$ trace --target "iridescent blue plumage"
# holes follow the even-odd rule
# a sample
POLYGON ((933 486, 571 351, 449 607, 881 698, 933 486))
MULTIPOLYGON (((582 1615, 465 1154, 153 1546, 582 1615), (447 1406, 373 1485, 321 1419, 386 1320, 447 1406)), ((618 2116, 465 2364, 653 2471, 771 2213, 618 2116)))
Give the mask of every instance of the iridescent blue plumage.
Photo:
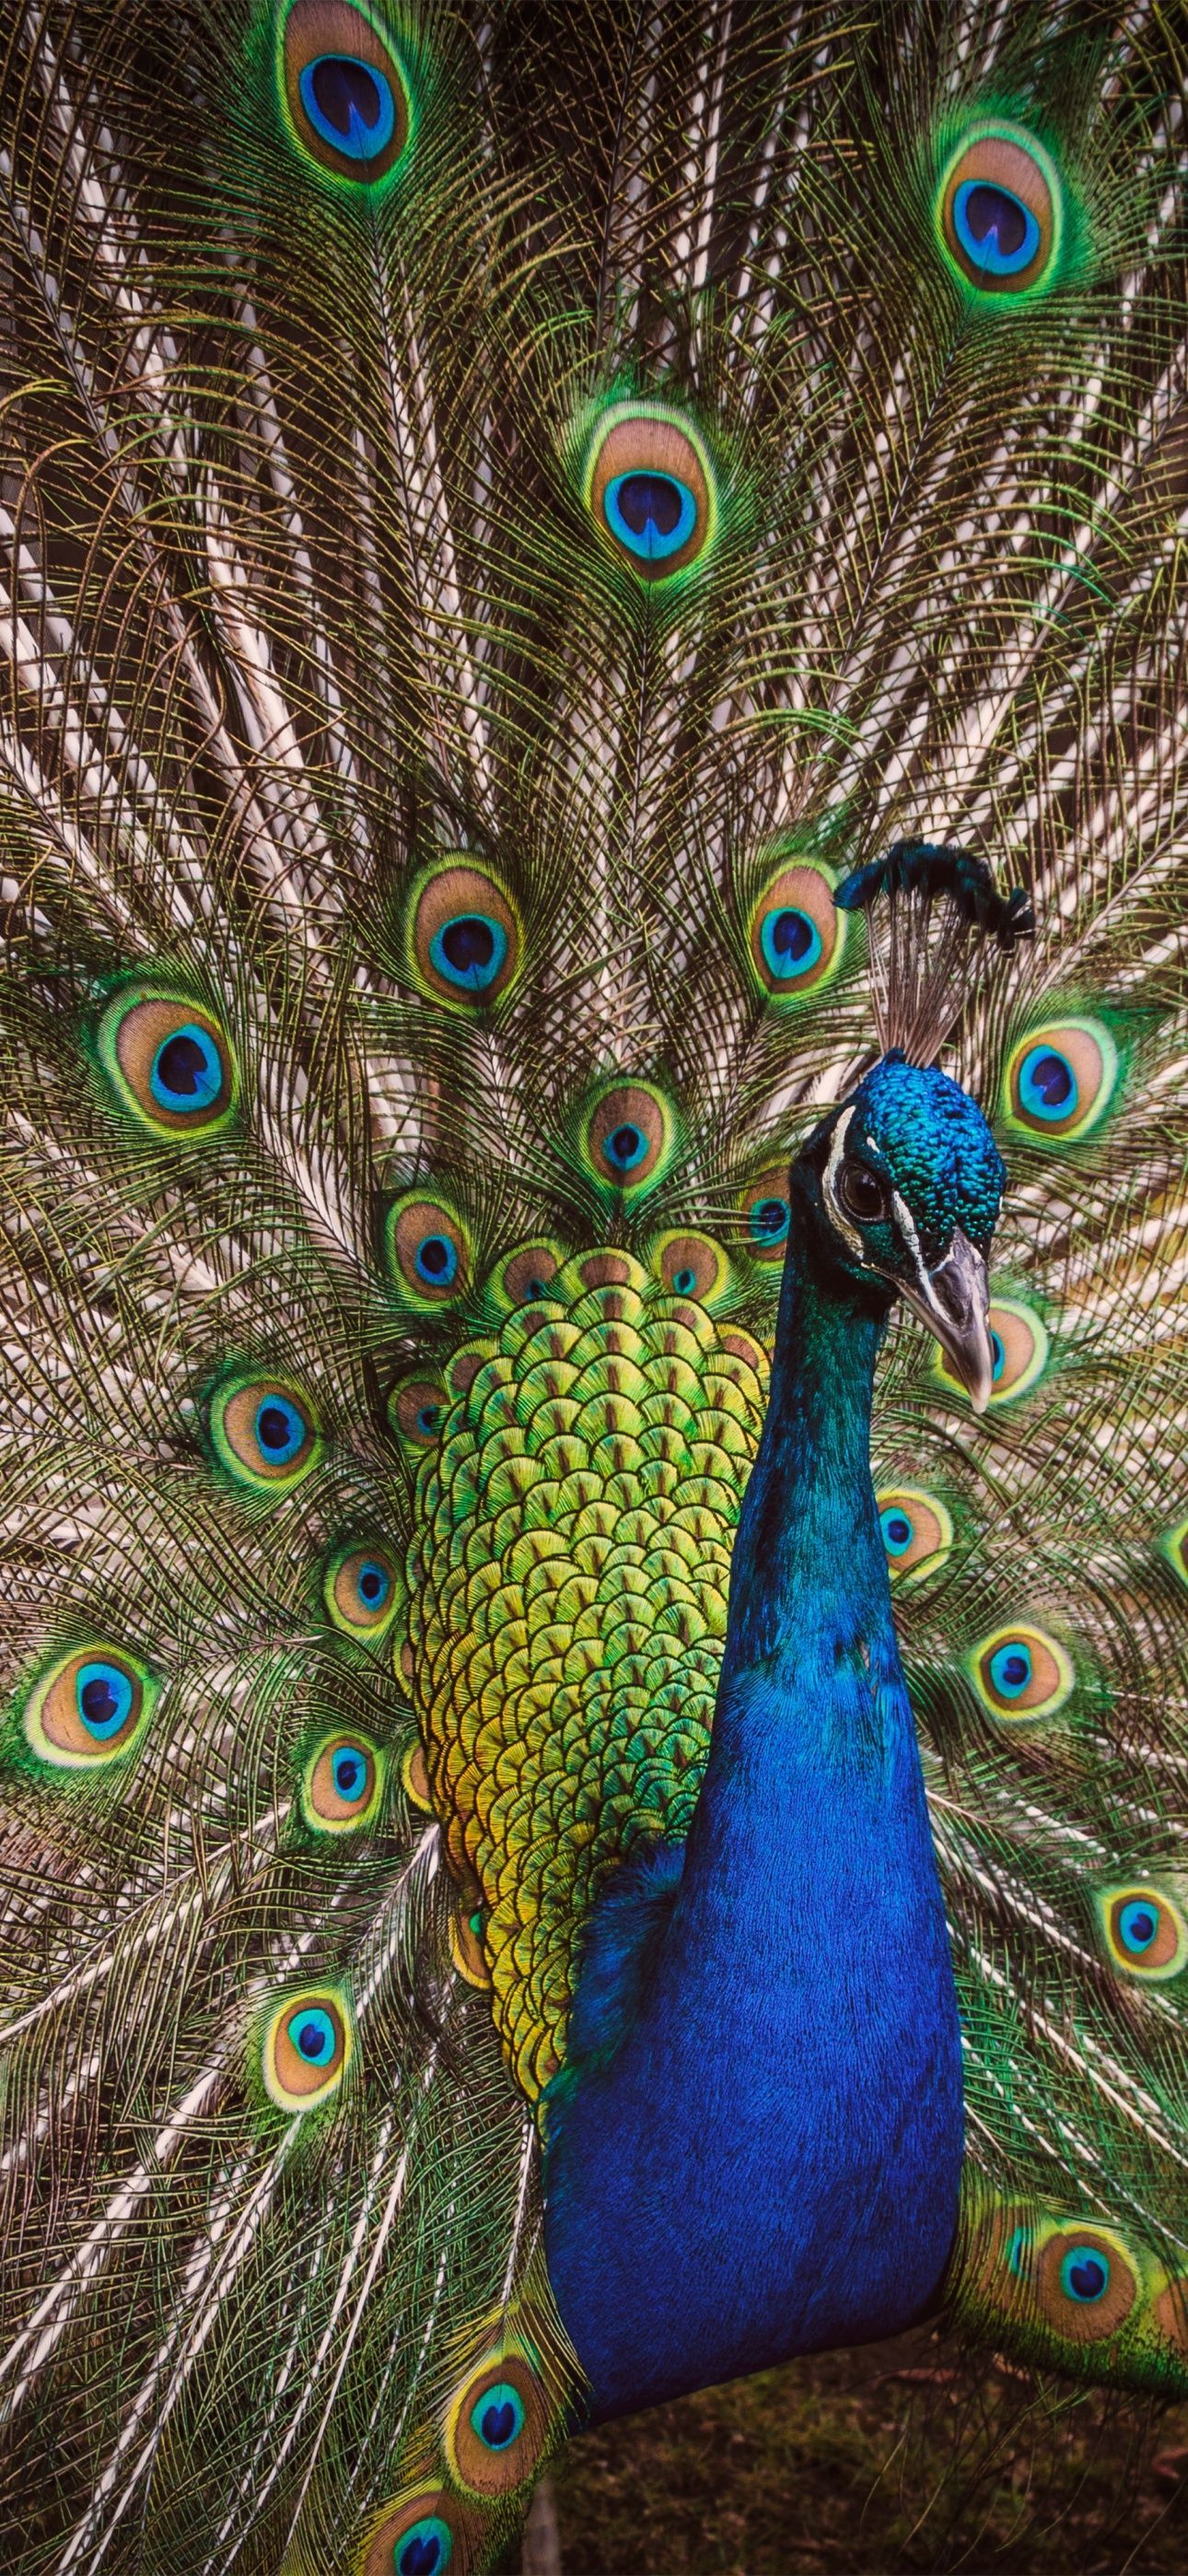
MULTIPOLYGON (((571 2025, 569 2065, 547 2108, 546 2205, 550 2275, 600 2416, 624 2411, 795 2352, 891 2334, 935 2298, 956 2227, 963 2136, 960 2037, 947 1933, 868 1460, 874 1363, 898 1283, 917 1289, 920 1243, 942 1277, 959 1232, 985 1250, 998 1212, 1003 1166, 978 1106, 940 1072, 885 1058, 810 1140, 791 1172, 792 1215, 767 1419, 738 1528, 725 1650, 708 1769, 684 1854, 663 1848, 609 1887, 593 1917, 571 2025), (846 1194, 870 1200, 865 1217, 847 1213, 846 1194)), ((988 1339, 984 1306, 955 1320, 959 1336, 988 1339)))

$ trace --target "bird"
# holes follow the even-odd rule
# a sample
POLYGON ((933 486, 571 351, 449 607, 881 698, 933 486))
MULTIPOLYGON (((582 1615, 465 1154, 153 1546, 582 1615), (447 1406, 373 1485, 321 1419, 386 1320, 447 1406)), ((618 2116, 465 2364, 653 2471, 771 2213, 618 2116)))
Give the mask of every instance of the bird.
POLYGON ((1170 2398, 1188 2396, 1186 1174, 1184 31, 1150 0, 873 0, 539 0, 20 0, 0 36, 4 297, 0 495, 0 921, 3 927, 3 1714, 0 1718, 0 2407, 6 2565, 23 2576, 481 2576, 516 2539, 537 2477, 575 2426, 934 2316, 1022 2370, 1170 2398))

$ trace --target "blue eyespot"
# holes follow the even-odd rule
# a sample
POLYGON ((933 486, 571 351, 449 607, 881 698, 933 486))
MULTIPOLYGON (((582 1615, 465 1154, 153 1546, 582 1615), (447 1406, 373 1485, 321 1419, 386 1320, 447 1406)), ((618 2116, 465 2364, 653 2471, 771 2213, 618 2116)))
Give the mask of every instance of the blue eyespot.
POLYGON ((766 913, 759 924, 759 938, 764 959, 773 977, 783 983, 807 974, 816 966, 822 955, 823 944, 820 931, 808 913, 796 906, 766 913))
POLYGON ((1002 1373, 1005 1363, 1005 1350, 1002 1340, 997 1331, 991 1329, 990 1337, 992 1353, 992 1382, 997 1383, 1002 1373))
POLYGON ((505 2452, 521 2436, 526 2420, 526 2411, 518 2390, 509 2382, 499 2382, 486 2389, 471 2411, 471 2426, 484 2447, 495 2452, 505 2452))
POLYGON ((697 1273, 689 1267, 684 1267, 673 1273, 672 1286, 676 1293, 686 1296, 691 1296, 697 1288, 697 1273))
POLYGON ((149 1089, 157 1105, 173 1115, 203 1115, 218 1098, 224 1083, 224 1065, 210 1032, 191 1021, 172 1031, 155 1052, 149 1076, 149 1089))
POLYGON ((1041 245, 1041 228, 1035 215, 1012 190, 987 180, 974 178, 963 181, 956 190, 952 206, 952 220, 958 246, 972 269, 983 271, 996 279, 1016 276, 1033 262, 1041 245))
POLYGON ((384 1607, 392 1589, 391 1577, 387 1569, 376 1560, 366 1559, 359 1567, 357 1581, 358 1593, 368 1612, 376 1613, 384 1607))
POLYGON ((309 1436, 308 1424, 292 1401, 272 1391, 260 1403, 255 1414, 254 1433, 261 1453, 270 1465, 283 1466, 295 1458, 309 1436))
POLYGON ((462 992, 483 993, 499 979, 508 956, 509 942, 507 931, 498 920, 481 913, 462 913, 447 920, 433 934, 428 943, 428 955, 431 966, 446 983, 462 992))
POLYGON ((1138 1957, 1146 1952, 1154 1941, 1159 1928, 1159 1916, 1150 1903, 1144 1900, 1131 1900, 1119 1910, 1116 1925, 1117 1936, 1124 1947, 1138 1957))
POLYGON ((431 1234, 423 1237, 415 1249, 414 1266, 419 1279, 428 1287, 440 1289, 450 1287, 457 1276, 459 1261, 457 1246, 445 1235, 431 1234))
POLYGON ((1060 2270, 1061 2287, 1067 2297, 1079 2304, 1093 2304, 1101 2300, 1109 2287, 1110 2265, 1105 2255, 1096 2246, 1073 2246, 1063 2258, 1060 2270))
POLYGON ((605 1139, 603 1150, 608 1163, 619 1172, 628 1173, 641 1163, 648 1151, 648 1140, 641 1129, 631 1122, 623 1122, 612 1129, 605 1139))
POLYGON ((75 1688, 78 1715, 88 1735, 100 1742, 106 1742, 121 1732, 132 1714, 134 1697, 133 1684, 128 1675, 112 1662, 96 1660, 82 1663, 78 1669, 75 1688))
POLYGON ((901 1557, 911 1546, 914 1535, 913 1523, 902 1507, 895 1505, 887 1508, 879 1517, 886 1552, 893 1558, 901 1557))
POLYGON ((697 524, 697 503, 693 491, 679 478, 655 469, 617 474, 607 483, 602 501, 608 529, 633 556, 649 562, 662 561, 679 552, 689 541, 697 524))
POLYGON ((383 152, 392 140, 396 125, 396 103, 391 85, 380 68, 348 55, 322 54, 305 64, 300 71, 298 85, 302 105, 313 131, 335 151, 352 160, 366 161, 383 152))
POLYGON ((787 1201, 773 1196, 757 1200, 750 1210, 750 1229, 753 1240, 766 1249, 783 1241, 788 1234, 790 1221, 790 1207, 787 1201))
POLYGON ((366 1754, 355 1745, 341 1745, 334 1752, 332 1763, 332 1776, 335 1793, 345 1803, 355 1803, 366 1795, 369 1782, 369 1763, 366 1754))
POLYGON ((452 2536, 445 2522, 436 2516, 426 2516, 411 2525, 398 2542, 393 2554, 396 2576, 443 2576, 453 2556, 452 2536))
POLYGON ((427 1404, 418 1408, 416 1415, 416 1428, 427 1438, 435 1437, 440 1426, 442 1407, 438 1404, 427 1404))
POLYGON ((989 1662, 989 1676, 993 1687, 1002 1698, 1009 1700, 1018 1698, 1028 1686, 1033 1674, 1033 1660, 1030 1650, 1022 1640, 1008 1640, 995 1651, 989 1662))
POLYGON ((325 2067, 334 2059, 338 2045, 335 2029, 328 2013, 320 2007, 303 2006, 290 2018, 287 2028, 289 2039, 300 2058, 312 2067, 325 2067))
POLYGON ((1040 1043, 1028 1052, 1019 1068, 1017 1080, 1021 1106, 1028 1115, 1044 1122, 1065 1121, 1074 1117, 1078 1108, 1079 1088, 1074 1068, 1066 1055, 1049 1044, 1040 1043))

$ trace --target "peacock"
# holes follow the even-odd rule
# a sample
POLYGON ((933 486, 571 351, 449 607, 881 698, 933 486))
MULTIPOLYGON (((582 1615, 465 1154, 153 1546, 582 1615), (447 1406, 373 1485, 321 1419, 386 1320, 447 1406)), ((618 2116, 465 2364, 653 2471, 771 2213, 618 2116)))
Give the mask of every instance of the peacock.
POLYGON ((0 726, 4 1144, 0 2527, 15 2576, 481 2576, 514 2541, 539 2471, 572 2427, 935 2315, 1026 2369, 1167 2397, 1188 2395, 1188 1388, 1184 717, 1188 669, 1183 24, 1154 0, 532 0, 13 0, 0 33, 0 726))

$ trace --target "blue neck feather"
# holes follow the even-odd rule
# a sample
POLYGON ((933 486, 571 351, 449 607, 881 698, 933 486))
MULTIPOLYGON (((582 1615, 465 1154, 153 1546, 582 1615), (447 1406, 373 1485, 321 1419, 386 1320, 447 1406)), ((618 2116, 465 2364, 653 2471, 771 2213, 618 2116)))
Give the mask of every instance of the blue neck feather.
POLYGON ((685 1851, 664 1847, 611 1883, 593 1917, 571 2024, 569 2064, 548 2107, 546 2239, 552 2286, 603 2418, 811 2350, 895 2333, 932 2303, 953 2237, 962 2149, 960 2042, 948 1940, 868 1463, 873 1368, 887 1310, 815 1260, 811 1216, 795 1203, 768 1414, 735 1545, 728 1631, 710 1758, 685 1851))

